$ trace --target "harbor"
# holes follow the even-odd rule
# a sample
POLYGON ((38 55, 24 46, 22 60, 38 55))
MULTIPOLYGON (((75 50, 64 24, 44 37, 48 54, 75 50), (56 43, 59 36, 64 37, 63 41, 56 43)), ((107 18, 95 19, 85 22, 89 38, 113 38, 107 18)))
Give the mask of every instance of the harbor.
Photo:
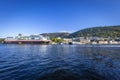
POLYGON ((18 36, 12 37, 6 37, 5 39, 1 39, 0 42, 0 43, 5 44, 77 44, 81 45, 88 44, 102 44, 100 45, 104 44, 108 44, 111 45, 109 44, 113 45, 116 44, 116 45, 120 44, 120 38, 119 37, 114 39, 109 38, 95 37, 80 37, 68 38, 64 38, 58 37, 50 39, 49 36, 46 37, 42 35, 37 35, 23 36, 20 34, 18 36))

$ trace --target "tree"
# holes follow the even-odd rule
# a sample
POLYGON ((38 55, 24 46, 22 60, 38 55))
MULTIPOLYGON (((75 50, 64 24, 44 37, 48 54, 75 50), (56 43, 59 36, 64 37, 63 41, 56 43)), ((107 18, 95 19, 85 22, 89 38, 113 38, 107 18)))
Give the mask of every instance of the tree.
POLYGON ((60 43, 64 41, 61 39, 56 38, 52 38, 51 40, 56 43, 60 43))

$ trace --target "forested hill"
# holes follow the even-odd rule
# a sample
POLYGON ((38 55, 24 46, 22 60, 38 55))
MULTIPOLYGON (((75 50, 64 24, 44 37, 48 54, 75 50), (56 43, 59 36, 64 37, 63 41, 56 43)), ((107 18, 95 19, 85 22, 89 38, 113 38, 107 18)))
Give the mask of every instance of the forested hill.
POLYGON ((63 37, 62 38, 70 35, 70 33, 64 32, 58 32, 54 33, 46 33, 40 34, 44 36, 49 36, 50 38, 50 39, 59 37, 63 37))
POLYGON ((103 27, 98 27, 88 28, 81 30, 80 30, 69 35, 69 37, 76 37, 89 36, 87 37, 92 36, 105 37, 112 37, 110 38, 120 37, 120 26, 107 26, 103 27))
POLYGON ((106 26, 104 27, 95 27, 83 29, 76 32, 70 34, 70 33, 61 32, 60 34, 60 32, 52 33, 45 33, 41 34, 44 36, 48 36, 52 39, 53 38, 61 37, 62 38, 66 38, 81 37, 87 37, 94 36, 106 38, 107 37, 108 38, 109 37, 113 38, 120 37, 120 26, 106 26))

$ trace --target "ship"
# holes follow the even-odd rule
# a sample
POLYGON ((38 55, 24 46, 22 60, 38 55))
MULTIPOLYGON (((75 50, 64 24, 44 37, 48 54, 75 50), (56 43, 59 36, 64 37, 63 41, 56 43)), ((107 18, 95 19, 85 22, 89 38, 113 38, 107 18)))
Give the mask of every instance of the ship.
POLYGON ((22 36, 22 34, 18 34, 18 36, 12 37, 6 37, 4 41, 4 44, 50 44, 51 40, 50 41, 49 37, 45 37, 39 34, 40 35, 33 34, 35 35, 26 36, 22 36))

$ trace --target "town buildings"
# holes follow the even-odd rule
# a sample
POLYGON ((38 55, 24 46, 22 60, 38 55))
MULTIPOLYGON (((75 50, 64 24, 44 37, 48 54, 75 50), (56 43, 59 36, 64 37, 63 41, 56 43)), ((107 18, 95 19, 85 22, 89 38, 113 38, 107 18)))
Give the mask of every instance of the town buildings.
MULTIPOLYGON (((112 39, 108 38, 94 37, 78 37, 74 38, 69 38, 68 41, 69 39, 68 43, 69 41, 74 43, 77 44, 120 44, 120 38, 112 39)), ((64 40, 64 39, 63 38, 63 40, 64 40)), ((66 38, 66 40, 67 40, 67 39, 66 38)))
MULTIPOLYGON (((64 38, 58 37, 58 39, 60 39, 64 42, 62 43, 68 44, 72 42, 74 44, 120 44, 120 38, 113 39, 109 38, 94 37, 83 37, 69 38, 64 38)), ((32 43, 40 44, 45 43, 48 43, 46 44, 51 43, 51 41, 49 37, 45 37, 41 35, 34 35, 26 36, 22 36, 22 34, 18 34, 20 35, 13 37, 9 37, 5 38, 4 42, 7 43, 21 43, 19 44, 25 43, 29 43, 27 44, 32 43)), ((54 42, 53 40, 52 45, 54 42)))

